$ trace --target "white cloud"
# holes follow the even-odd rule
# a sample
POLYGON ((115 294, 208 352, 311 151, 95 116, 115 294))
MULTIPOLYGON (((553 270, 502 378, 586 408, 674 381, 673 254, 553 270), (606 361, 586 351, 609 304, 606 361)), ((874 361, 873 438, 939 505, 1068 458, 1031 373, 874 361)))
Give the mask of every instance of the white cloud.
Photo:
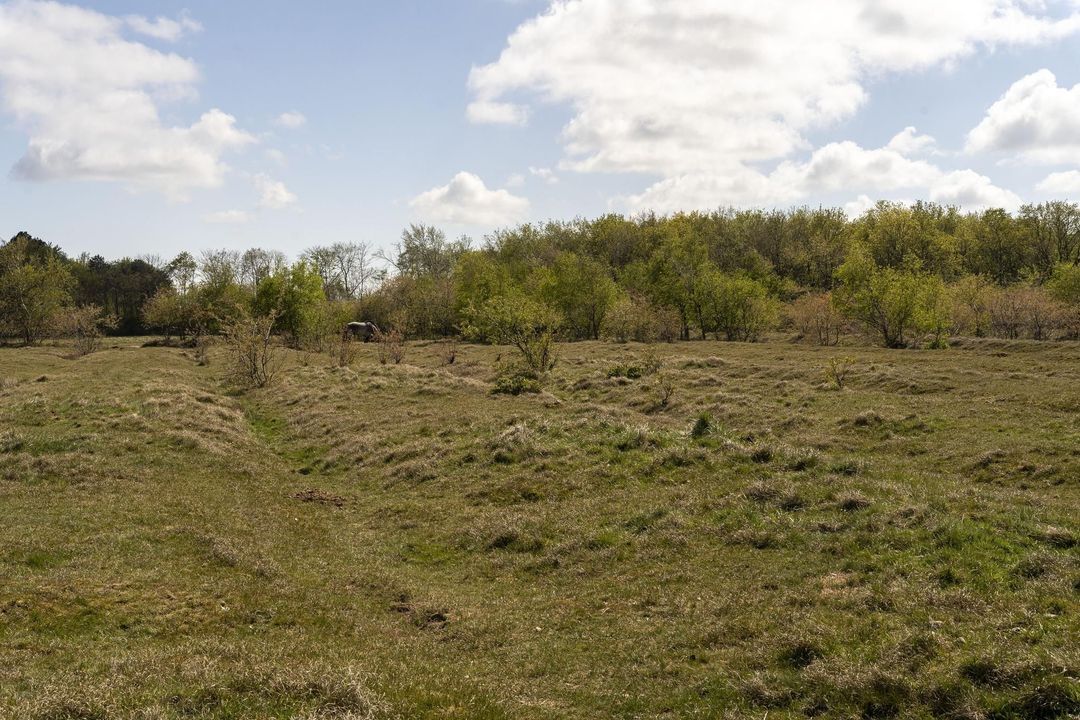
POLYGON ((1036 189, 1042 192, 1063 196, 1080 194, 1080 171, 1074 170, 1069 171, 1053 173, 1037 184, 1036 189))
POLYGON ((556 184, 559 182, 559 178, 551 168, 539 168, 530 166, 529 169, 530 174, 541 179, 548 184, 556 184))
POLYGON ((240 210, 227 210, 211 213, 203 217, 204 222, 215 224, 243 224, 249 222, 251 217, 248 212, 240 210))
POLYGON ((876 201, 864 194, 857 196, 856 199, 845 204, 843 209, 846 215, 850 218, 858 218, 876 206, 876 201))
POLYGON ((867 150, 850 141, 827 144, 814 152, 807 163, 782 163, 771 176, 774 182, 792 187, 800 196, 815 191, 838 191, 850 188, 885 190, 928 186, 941 175, 941 171, 927 161, 912 159, 889 147, 867 150))
POLYGON ((202 25, 184 13, 177 20, 160 16, 152 20, 143 16, 135 15, 128 16, 123 19, 129 27, 136 32, 156 39, 168 42, 176 42, 186 34, 203 31, 202 25))
POLYGON ((1010 211, 1016 211, 1023 202, 1014 192, 995 186, 990 179, 971 170, 960 170, 945 174, 933 184, 930 190, 929 200, 946 205, 955 205, 970 210, 980 210, 988 208, 1003 208, 1010 211))
POLYGON ((771 181, 769 176, 741 165, 734 165, 725 170, 680 174, 660 181, 647 188, 643 193, 626 198, 625 203, 630 209, 637 212, 651 210, 659 212, 672 212, 696 210, 712 210, 722 206, 767 206, 787 204, 796 200, 801 196, 795 188, 771 181))
MULTIPOLYGON (((1010 191, 994 186, 990 179, 969 170, 947 171, 925 160, 909 158, 895 149, 895 138, 887 147, 868 150, 850 141, 830 143, 812 153, 805 162, 784 161, 769 175, 736 163, 723 170, 680 175, 660 181, 641 194, 627 198, 626 204, 635 211, 650 210, 665 212, 699 209, 706 210, 728 205, 776 206, 801 201, 817 193, 838 193, 852 188, 886 194, 901 190, 925 196, 942 203, 963 205, 967 209, 976 210, 991 206, 1014 209, 1020 205, 1019 198, 1010 191)), ((853 208, 856 212, 869 199, 865 192, 853 208)), ((926 147, 926 143, 916 143, 916 148, 926 147)))
POLYGON ((973 153, 982 152, 1006 153, 1036 164, 1080 163, 1080 83, 1069 89, 1058 86, 1056 78, 1049 70, 1043 69, 1019 80, 989 109, 985 118, 968 134, 966 150, 973 153))
POLYGON ((1080 13, 1058 19, 1029 0, 834 0, 812 2, 720 0, 564 0, 516 29, 496 62, 472 69, 468 83, 474 99, 468 114, 474 120, 520 122, 528 109, 505 99, 531 93, 538 101, 570 105, 574 115, 562 134, 567 152, 566 167, 588 171, 645 172, 670 177, 733 164, 779 159, 806 147, 804 132, 851 116, 866 100, 865 80, 872 75, 929 69, 971 55, 981 47, 1050 41, 1080 30, 1080 13))
MULTIPOLYGON (((229 167, 221 160, 225 153, 256 142, 251 135, 238 128, 234 117, 218 109, 207 110, 192 127, 167 127, 159 117, 158 106, 162 102, 193 97, 199 74, 193 61, 125 39, 121 33, 132 21, 58 3, 19 0, 0 6, 0 99, 5 110, 30 137, 27 152, 12 169, 16 178, 34 180, 72 179, 121 181, 131 187, 156 189, 175 199, 183 199, 192 188, 219 187, 229 167)), ((172 31, 159 18, 142 29, 168 36, 172 31)))
POLYGON ((467 108, 467 117, 472 122, 480 124, 499 124, 522 125, 526 124, 528 116, 526 108, 510 103, 483 101, 476 101, 469 104, 467 108))
POLYGON ((283 182, 276 181, 264 174, 259 174, 254 177, 254 184, 259 196, 259 207, 271 209, 283 209, 296 203, 298 199, 296 195, 289 190, 283 182))
POLYGON ((509 176, 506 181, 506 186, 515 188, 523 186, 525 183, 525 176, 519 173, 516 173, 509 176))
POLYGON ((289 111, 283 113, 276 118, 276 123, 280 126, 289 129, 297 129, 304 126, 307 122, 307 118, 303 113, 296 111, 289 111))
POLYGON ((915 127, 908 126, 890 140, 885 149, 905 155, 918 155, 935 152, 936 140, 930 135, 920 135, 915 127))
POLYGON ((856 191, 908 187, 929 192, 936 183, 940 197, 1012 200, 1005 191, 994 193, 965 175, 945 180, 947 172, 919 158, 940 155, 932 138, 907 127, 881 149, 865 150, 849 142, 821 147, 806 163, 791 159, 811 149, 806 136, 850 118, 867 100, 869 80, 889 75, 941 69, 988 48, 1047 43, 1080 32, 1080 5, 1030 0, 822 0, 811 2, 784 0, 561 0, 514 30, 498 60, 471 70, 469 118, 476 122, 523 123, 535 102, 566 106, 572 114, 561 135, 565 153, 559 168, 584 172, 643 173, 659 177, 657 183, 627 200, 631 206, 675 209, 723 204, 781 204, 827 189, 856 191), (757 169, 776 166, 772 174, 757 169))
POLYGON ((419 195, 410 201, 410 206, 427 221, 464 225, 493 226, 508 224, 521 220, 528 211, 529 203, 527 199, 513 195, 505 189, 493 190, 487 188, 481 178, 469 172, 460 172, 446 185, 434 188, 419 195))

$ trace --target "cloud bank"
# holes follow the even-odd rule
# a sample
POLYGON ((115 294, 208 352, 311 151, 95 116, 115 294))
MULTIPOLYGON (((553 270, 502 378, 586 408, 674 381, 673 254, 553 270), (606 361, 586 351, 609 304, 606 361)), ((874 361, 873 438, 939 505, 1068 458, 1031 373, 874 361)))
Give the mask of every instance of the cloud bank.
MULTIPOLYGON (((867 101, 869 83, 885 75, 946 68, 978 52, 1002 47, 1039 45, 1080 32, 1080 16, 1075 3, 1006 0, 821 0, 812 3, 783 0, 560 0, 513 32, 498 59, 470 71, 468 119, 481 123, 525 123, 534 102, 568 106, 572 116, 562 131, 563 168, 583 172, 645 173, 661 179, 629 201, 630 208, 689 209, 727 204, 786 203, 823 189, 857 191, 909 187, 937 198, 1013 202, 1015 197, 972 170, 948 171, 916 156, 934 152, 932 140, 906 128, 885 148, 867 150, 843 141, 813 150, 807 134, 851 118, 867 101), (809 152, 810 159, 801 163, 791 158, 809 152)), ((992 147, 994 142, 978 140, 976 146, 992 147)))

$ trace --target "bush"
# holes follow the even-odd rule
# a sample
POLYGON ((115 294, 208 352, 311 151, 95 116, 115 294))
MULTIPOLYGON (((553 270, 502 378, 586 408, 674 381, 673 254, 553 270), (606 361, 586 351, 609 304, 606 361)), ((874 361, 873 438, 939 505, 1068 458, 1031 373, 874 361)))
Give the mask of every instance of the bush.
POLYGON ((1046 286, 1051 295, 1057 300, 1065 304, 1080 307, 1080 265, 1060 263, 1056 266, 1046 286))
POLYGON ((439 343, 439 354, 442 361, 445 365, 453 365, 456 361, 458 350, 458 341, 452 338, 439 343))
POLYGON ((281 367, 282 361, 277 348, 273 343, 272 332, 277 318, 275 313, 259 316, 253 316, 245 311, 225 325, 224 332, 225 344, 230 357, 229 378, 236 385, 246 388, 264 387, 273 381, 281 367))
POLYGON ((645 372, 644 368, 638 365, 621 363, 613 366, 608 369, 607 374, 608 378, 615 378, 638 379, 644 376, 645 372))
POLYGON ((1066 318, 1066 310, 1064 306, 1053 299, 1046 289, 1030 285, 1019 285, 999 290, 994 293, 989 304, 990 326, 995 336, 1010 339, 1026 337, 1037 340, 1051 339, 1055 336, 1066 318))
POLYGON ((840 358, 831 358, 825 370, 826 378, 838 389, 843 389, 847 379, 855 363, 854 359, 850 357, 844 357, 840 358))
POLYGON ((65 308, 58 313, 54 320, 58 336, 74 338, 74 348, 76 356, 84 356, 92 353, 99 349, 101 338, 106 330, 116 327, 118 321, 115 317, 105 314, 101 306, 90 306, 65 308))
POLYGON ((779 302, 769 296, 768 290, 764 284, 747 276, 723 273, 711 273, 705 277, 699 290, 707 318, 716 333, 722 332, 728 341, 756 342, 762 333, 775 325, 779 310, 779 302))
POLYGON ((632 341, 644 343, 650 343, 658 340, 673 341, 678 337, 681 326, 677 312, 670 310, 656 307, 643 298, 631 294, 620 298, 607 310, 601 330, 601 335, 606 339, 621 343, 632 341), (675 323, 672 329, 671 313, 674 313, 675 323))
POLYGON ((845 319, 835 308, 830 293, 803 295, 788 307, 788 316, 802 338, 807 339, 819 345, 830 346, 837 344, 846 324, 845 319))
POLYGON ((217 324, 210 309, 206 304, 206 299, 196 290, 178 292, 168 287, 163 287, 148 299, 142 308, 143 320, 148 327, 162 333, 167 340, 175 333, 183 340, 191 336, 199 337, 217 324))
POLYGON ((675 384, 673 379, 667 375, 657 374, 654 387, 657 397, 657 406, 660 408, 668 408, 675 391, 675 384))
POLYGON ((28 345, 35 344, 48 335, 52 324, 62 309, 71 302, 71 294, 75 284, 74 278, 54 252, 43 258, 36 258, 29 251, 27 242, 17 239, 0 247, 0 335, 12 335, 20 338, 28 345))
POLYGON ((322 278, 314 267, 301 260, 291 267, 282 269, 259 282, 253 305, 255 312, 264 316, 274 315, 276 321, 275 330, 282 332, 293 347, 311 346, 313 339, 316 343, 326 337, 325 326, 328 313, 322 278))
POLYGON ((506 363, 499 368, 493 390, 497 394, 519 395, 523 393, 538 393, 541 389, 540 379, 536 373, 529 368, 518 363, 506 363))
POLYGON ((917 262, 909 263, 903 268, 879 267, 864 250, 856 249, 836 273, 841 284, 833 295, 834 304, 847 316, 863 324, 867 331, 878 336, 886 347, 895 348, 906 347, 919 330, 933 332, 936 342, 941 342, 944 325, 943 285, 939 277, 922 272, 917 262))
POLYGON ((377 344, 379 362, 384 365, 389 363, 400 364, 404 358, 405 352, 404 338, 400 330, 392 329, 385 332, 381 331, 377 332, 375 337, 377 344))
POLYGON ((1076 339, 1080 338, 1080 265, 1070 265, 1062 263, 1057 266, 1046 286, 1047 290, 1053 298, 1062 304, 1060 322, 1066 337, 1076 339))
POLYGON ((959 334, 985 337, 990 331, 990 305, 993 295, 993 284, 982 276, 972 275, 961 278, 950 288, 951 302, 951 317, 953 331, 959 334))
POLYGON ((475 339, 487 339, 497 343, 512 345, 517 349, 525 366, 538 376, 548 372, 554 367, 557 357, 556 332, 561 323, 559 316, 547 306, 518 294, 493 297, 477 309, 470 309, 470 317, 465 329, 465 334, 475 339))

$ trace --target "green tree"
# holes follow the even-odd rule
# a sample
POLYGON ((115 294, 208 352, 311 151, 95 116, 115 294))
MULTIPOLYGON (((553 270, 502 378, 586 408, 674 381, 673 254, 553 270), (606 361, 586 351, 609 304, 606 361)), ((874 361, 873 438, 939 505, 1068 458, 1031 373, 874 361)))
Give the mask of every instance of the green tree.
POLYGON ((1000 209, 989 209, 978 215, 969 218, 972 243, 970 255, 967 261, 971 272, 984 275, 1003 285, 1018 281, 1024 274, 1025 269, 1032 267, 1030 246, 1020 224, 1005 211, 1000 209))
POLYGON ((982 276, 970 275, 961 278, 951 286, 952 314, 952 326, 960 333, 983 337, 988 334, 990 327, 990 304, 993 292, 993 284, 982 276))
POLYGON ((322 278, 314 267, 305 261, 300 261, 262 280, 257 288, 253 308, 257 316, 275 316, 274 330, 285 334, 293 345, 298 346, 310 341, 313 333, 319 326, 321 306, 326 302, 322 278))
POLYGON ((1030 247, 1033 256, 1032 260, 1040 276, 1045 278, 1051 274, 1058 263, 1080 264, 1080 208, 1077 204, 1060 201, 1054 201, 1035 205, 1026 205, 1021 208, 1019 215, 1019 223, 1027 236, 1026 242, 1030 247))
POLYGON ((1059 263, 1054 269, 1050 279, 1047 283, 1047 289, 1055 299, 1063 303, 1080 308, 1080 264, 1059 263))
POLYGON ((878 266, 866 250, 860 247, 855 249, 837 273, 839 285, 833 293, 833 299, 839 309, 851 318, 863 324, 868 331, 877 335, 886 347, 894 348, 905 347, 912 339, 912 335, 925 327, 924 323, 932 319, 936 320, 941 279, 923 272, 917 260, 910 260, 901 268, 878 266))
POLYGON ((545 373, 553 367, 556 359, 556 334, 563 320, 555 310, 518 292, 493 297, 471 313, 464 330, 465 336, 475 340, 487 340, 495 343, 511 345, 517 349, 525 366, 534 373, 545 373))
POLYGON ((779 302, 770 296, 764 284, 745 275, 713 271, 703 276, 698 288, 698 293, 705 311, 704 316, 707 328, 724 335, 728 341, 756 342, 766 330, 775 325, 779 312, 779 302))
POLYGON ((549 306, 559 311, 565 320, 568 332, 576 339, 598 339, 605 314, 617 296, 617 287, 606 266, 593 259, 570 252, 560 253, 550 268, 541 269, 534 280, 540 298, 549 306))
POLYGON ((28 345, 37 343, 47 334, 59 311, 71 303, 75 280, 57 252, 34 253, 34 245, 27 236, 20 235, 0 248, 0 330, 20 338, 28 345))
POLYGON ((496 256, 491 251, 470 251, 463 254, 458 260, 453 273, 455 296, 455 312, 462 317, 472 308, 478 308, 493 297, 506 294, 510 290, 512 283, 509 271, 505 265, 499 262, 496 256))

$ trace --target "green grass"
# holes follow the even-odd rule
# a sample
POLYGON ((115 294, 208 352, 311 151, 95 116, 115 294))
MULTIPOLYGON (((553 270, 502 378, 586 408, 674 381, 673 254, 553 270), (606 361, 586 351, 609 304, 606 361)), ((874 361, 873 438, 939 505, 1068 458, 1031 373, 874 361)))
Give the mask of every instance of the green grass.
POLYGON ((454 366, 442 366, 436 344, 410 343, 402 366, 380 366, 370 345, 350 368, 331 368, 327 358, 292 353, 279 384, 240 395, 222 386, 222 355, 201 368, 186 351, 124 343, 74 361, 61 346, 0 350, 0 718, 447 718, 858 717, 1055 718, 1080 714, 1080 345, 966 340, 943 352, 699 342, 658 347, 663 367, 648 374, 610 372, 651 362, 641 345, 568 344, 544 393, 493 394, 498 347, 461 346, 454 366), (855 359, 843 390, 825 378, 830 357, 855 359))

